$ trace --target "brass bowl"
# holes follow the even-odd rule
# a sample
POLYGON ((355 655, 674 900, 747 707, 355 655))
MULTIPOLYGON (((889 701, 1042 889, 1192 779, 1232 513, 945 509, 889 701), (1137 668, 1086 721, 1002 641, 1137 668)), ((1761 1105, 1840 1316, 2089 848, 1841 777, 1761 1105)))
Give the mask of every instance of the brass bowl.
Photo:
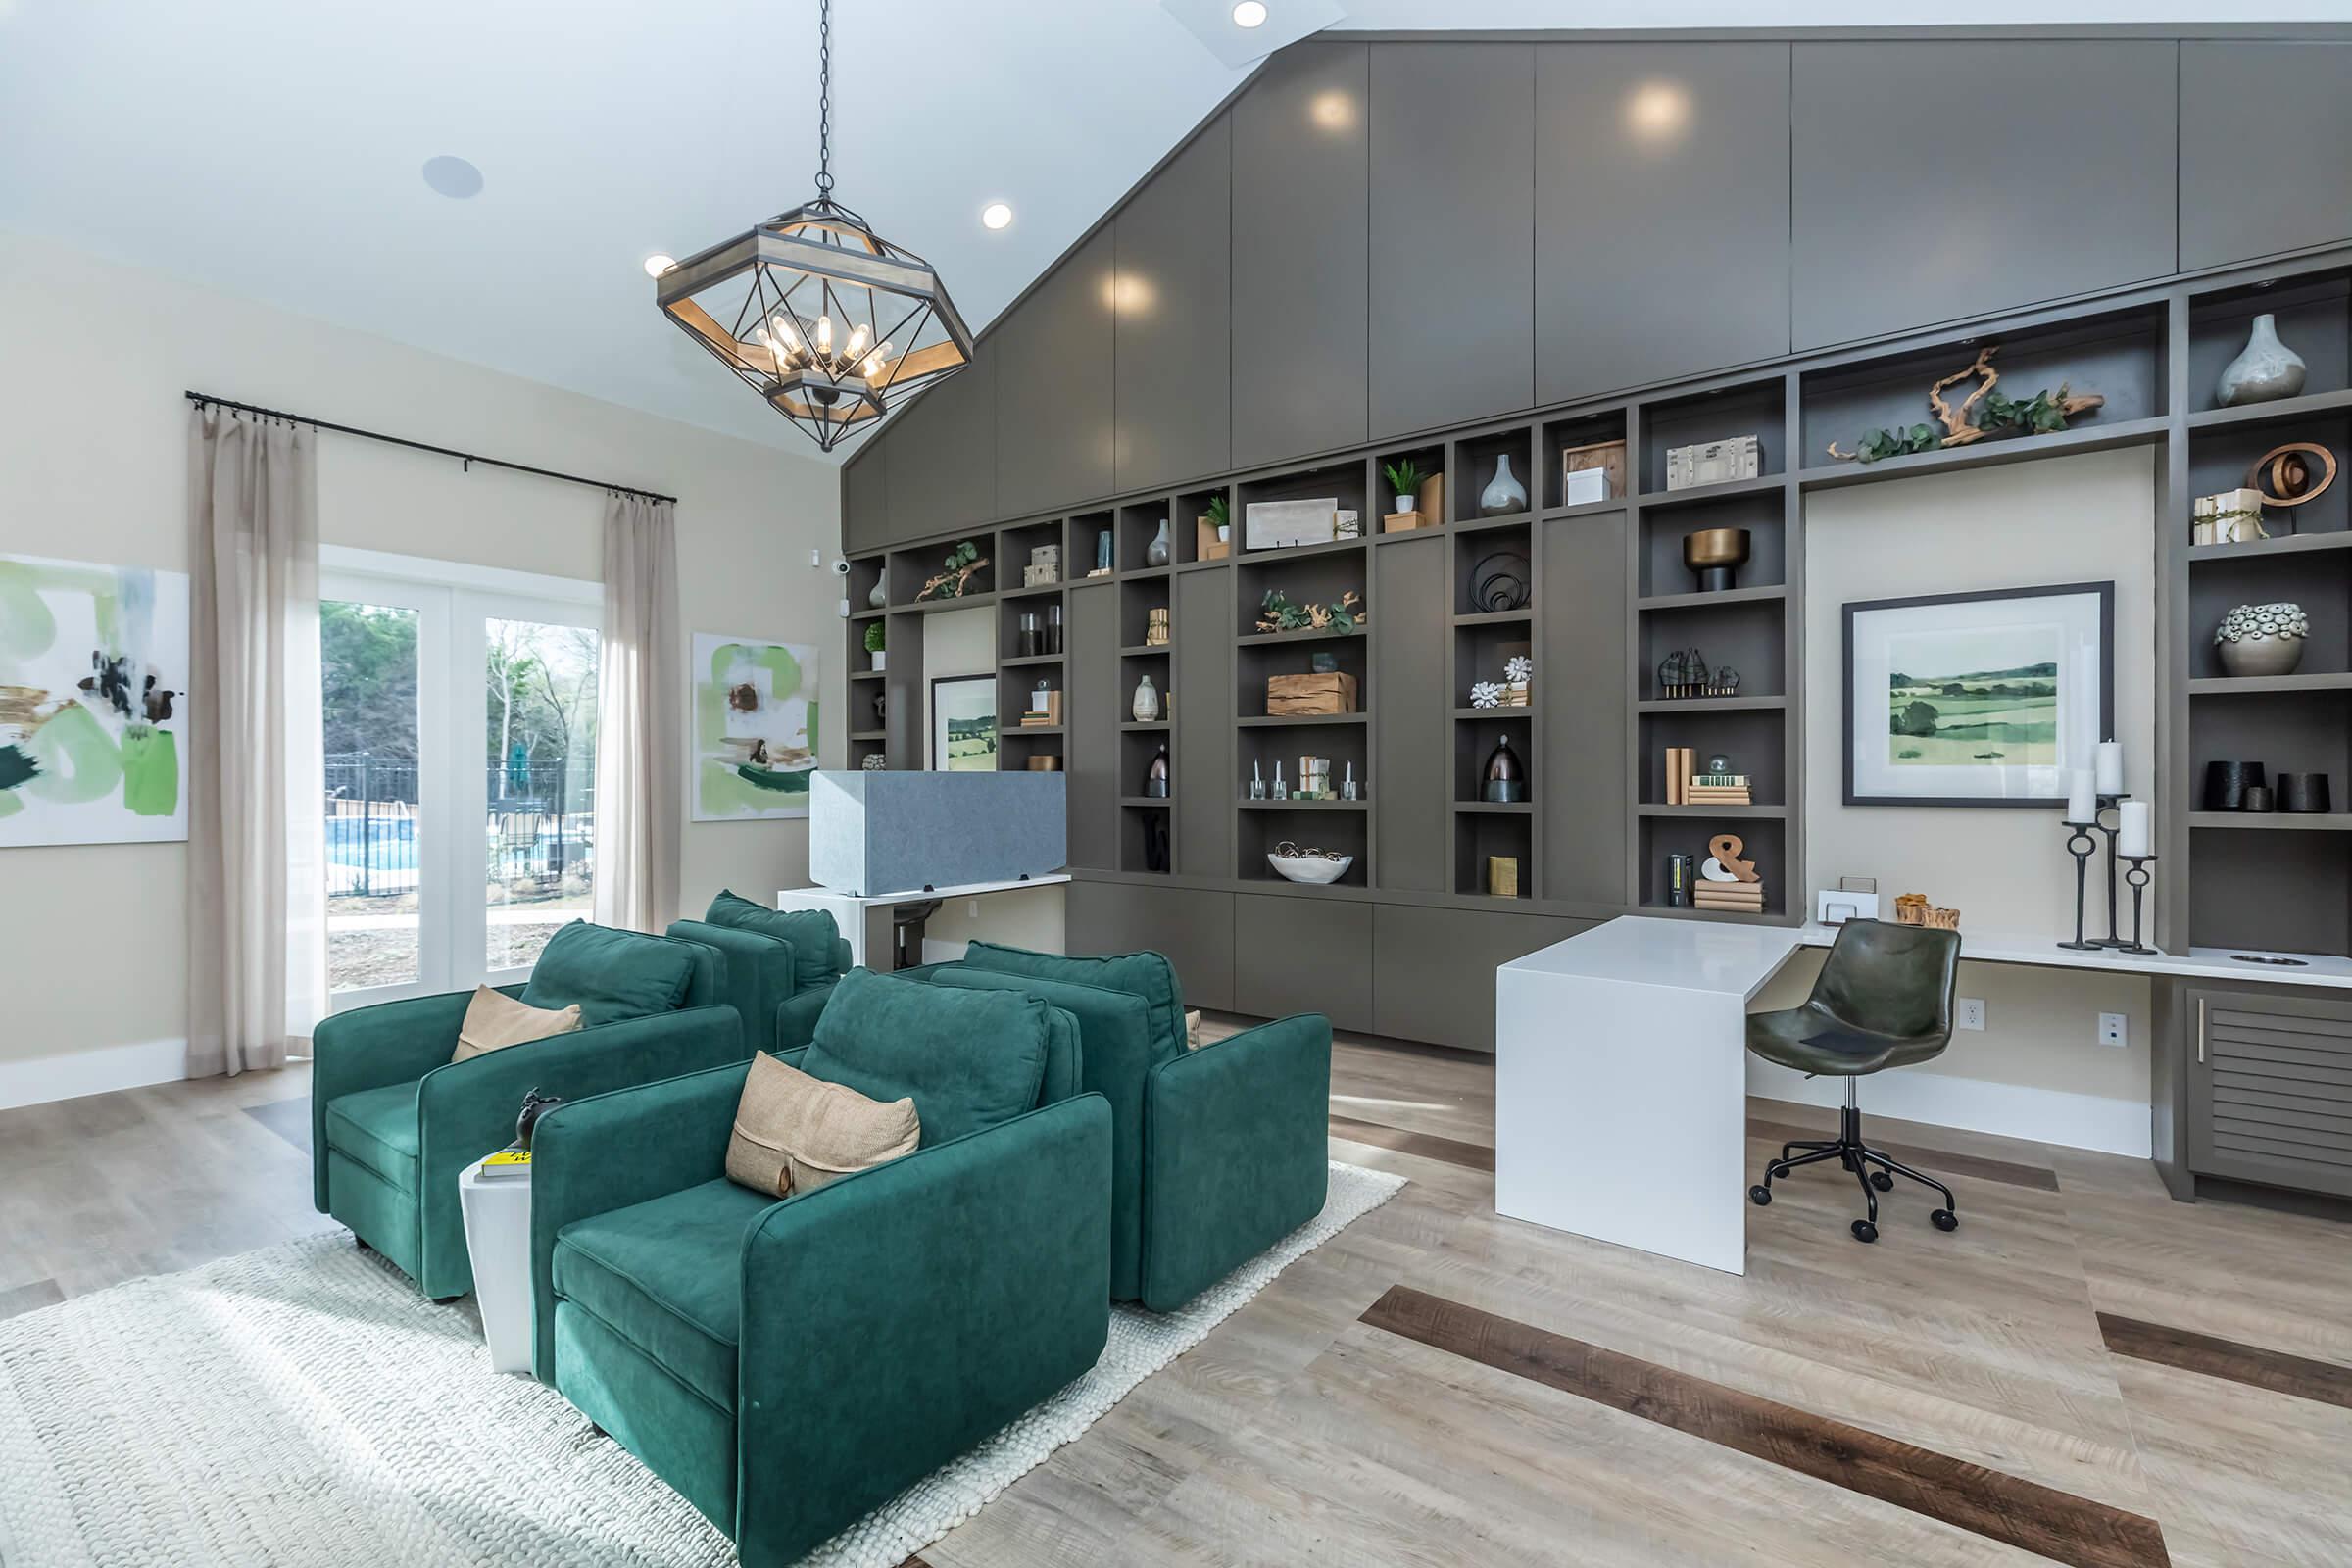
POLYGON ((1698 590, 1707 592, 1727 590, 1736 586, 1736 570, 1750 559, 1750 534, 1746 528, 1724 527, 1692 531, 1684 540, 1683 555, 1686 565, 1696 575, 1698 590))

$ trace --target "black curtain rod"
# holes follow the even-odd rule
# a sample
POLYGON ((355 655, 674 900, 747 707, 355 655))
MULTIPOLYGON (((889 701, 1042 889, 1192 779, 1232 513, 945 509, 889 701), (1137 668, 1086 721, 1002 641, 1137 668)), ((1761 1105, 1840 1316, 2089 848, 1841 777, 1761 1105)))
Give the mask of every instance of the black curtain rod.
POLYGON ((183 397, 200 407, 220 407, 264 417, 271 417, 329 431, 459 460, 469 468, 476 464, 675 505, 677 498, 630 486, 469 453, 370 430, 322 420, 189 390, 183 397))

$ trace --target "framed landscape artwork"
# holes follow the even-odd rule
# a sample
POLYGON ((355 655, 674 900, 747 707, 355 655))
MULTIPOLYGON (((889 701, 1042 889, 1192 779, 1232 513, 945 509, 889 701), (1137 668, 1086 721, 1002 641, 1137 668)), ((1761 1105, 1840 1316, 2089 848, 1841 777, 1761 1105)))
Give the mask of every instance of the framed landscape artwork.
POLYGON ((190 579, 185 573, 31 557, 0 556, 0 847, 186 841, 186 783, 189 752, 190 579))
POLYGON ((2096 745, 2112 735, 2114 699, 2112 581, 1853 603, 1843 607, 1844 799, 1846 805, 2061 808, 2072 772, 2093 766, 2096 745))
POLYGON ((990 675, 936 677, 930 681, 931 716, 931 765, 934 770, 996 771, 999 741, 996 676, 990 675))
POLYGON ((691 760, 692 819, 699 822, 808 816, 811 776, 817 767, 819 652, 816 646, 699 633, 694 636, 691 695, 694 742, 691 760))

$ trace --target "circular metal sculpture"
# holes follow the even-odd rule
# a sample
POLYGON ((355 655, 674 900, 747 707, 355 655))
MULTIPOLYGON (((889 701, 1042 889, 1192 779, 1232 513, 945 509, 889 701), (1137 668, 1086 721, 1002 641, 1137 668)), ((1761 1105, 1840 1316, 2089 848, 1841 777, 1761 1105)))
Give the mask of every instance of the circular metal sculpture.
POLYGON ((2246 485, 2259 491, 2266 506, 2290 507, 2306 504, 2328 490, 2337 477, 2337 461, 2329 450, 2315 442, 2295 442, 2277 447, 2255 462, 2248 473, 2246 485))
POLYGON ((1477 563, 1472 575, 1471 603, 1479 612, 1515 611, 1526 608, 1531 599, 1532 568, 1526 556, 1514 551, 1497 551, 1483 558, 1477 563))

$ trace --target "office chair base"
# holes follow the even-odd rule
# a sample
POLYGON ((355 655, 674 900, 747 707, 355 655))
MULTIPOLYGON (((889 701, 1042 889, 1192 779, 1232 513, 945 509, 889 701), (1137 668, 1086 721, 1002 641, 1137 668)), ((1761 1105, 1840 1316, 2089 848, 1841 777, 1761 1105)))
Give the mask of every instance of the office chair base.
POLYGON ((1866 1200, 1868 1217, 1852 1222, 1851 1231, 1857 1241, 1867 1244, 1877 1241, 1878 1193, 1890 1191, 1897 1174, 1936 1191, 1944 1205, 1931 1212, 1931 1222, 1940 1231, 1948 1233, 1957 1229, 1956 1201, 1949 1188, 1934 1178, 1918 1172, 1868 1145, 1863 1138, 1853 1083, 1849 1078, 1838 1138, 1830 1140, 1801 1140, 1783 1144, 1780 1156, 1768 1164, 1764 1182, 1750 1187, 1749 1198, 1758 1206, 1768 1205, 1772 1200, 1771 1183, 1803 1166, 1837 1159, 1841 1168, 1855 1175, 1866 1200))

